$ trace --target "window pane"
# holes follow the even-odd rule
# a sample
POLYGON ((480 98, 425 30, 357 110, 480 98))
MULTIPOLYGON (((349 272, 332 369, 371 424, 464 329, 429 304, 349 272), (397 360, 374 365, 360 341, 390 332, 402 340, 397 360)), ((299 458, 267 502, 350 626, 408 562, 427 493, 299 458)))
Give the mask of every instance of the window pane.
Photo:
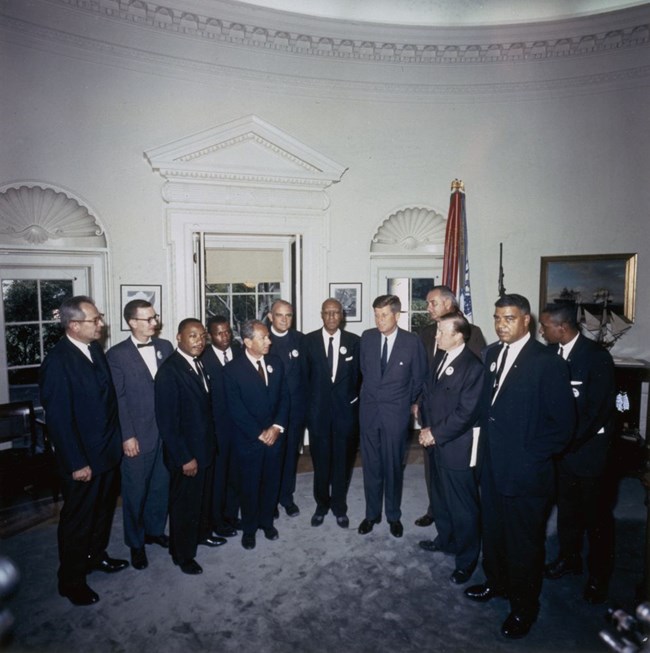
POLYGON ((412 279, 412 290, 411 288, 413 302, 415 302, 414 306, 421 302, 423 302, 426 307, 426 295, 435 284, 434 278, 428 278, 426 279, 412 279))
POLYGON ((253 295, 238 295, 233 297, 233 321, 238 326, 248 319, 254 319, 258 316, 256 314, 255 299, 253 295))
POLYGON ((429 324, 431 321, 428 314, 417 313, 412 315, 411 324, 413 331, 418 332, 425 326, 429 324))
POLYGON ((244 283, 233 283, 232 286, 232 293, 250 293, 254 292, 255 286, 244 283))
POLYGON ((5 323, 14 322, 22 322, 38 320, 37 284, 35 280, 7 280, 2 282, 5 318, 5 323))
POLYGON ((280 282, 270 282, 266 283, 258 283, 258 293, 275 293, 279 298, 280 288, 280 282))
POLYGON ((52 347, 63 337, 64 331, 60 324, 60 323, 43 324, 43 348, 44 354, 47 354, 52 347))
POLYGON ((217 315, 221 315, 229 317, 230 313, 229 298, 225 296, 214 295, 206 297, 206 315, 209 317, 217 315))
POLYGON ((58 309, 65 298, 73 297, 73 282, 60 280, 43 280, 41 283, 41 298, 42 320, 49 320, 58 319, 58 309))
POLYGON ((7 367, 22 365, 31 365, 40 363, 39 330, 38 325, 16 325, 16 326, 6 326, 7 367))
POLYGON ((219 294, 228 293, 230 290, 230 284, 224 283, 220 283, 218 284, 206 284, 206 293, 212 293, 219 294))

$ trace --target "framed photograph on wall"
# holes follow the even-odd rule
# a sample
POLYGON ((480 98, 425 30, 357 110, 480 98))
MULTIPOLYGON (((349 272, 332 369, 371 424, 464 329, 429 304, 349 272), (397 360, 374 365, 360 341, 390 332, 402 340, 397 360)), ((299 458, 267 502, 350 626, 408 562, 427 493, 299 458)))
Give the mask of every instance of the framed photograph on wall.
POLYGON ((602 316, 604 307, 630 322, 634 322, 635 314, 636 284, 637 254, 618 254, 560 256, 542 257, 540 275, 540 313, 547 304, 559 302, 575 302, 598 318, 602 316))
POLYGON ((155 311, 160 316, 160 322, 162 323, 162 285, 120 285, 121 299, 120 303, 121 321, 121 331, 129 331, 129 327, 123 317, 124 306, 130 301, 137 299, 145 300, 151 303, 155 311))
POLYGON ((345 316, 347 322, 361 322, 362 318, 362 283, 347 282, 329 283, 329 296, 341 302, 345 316))

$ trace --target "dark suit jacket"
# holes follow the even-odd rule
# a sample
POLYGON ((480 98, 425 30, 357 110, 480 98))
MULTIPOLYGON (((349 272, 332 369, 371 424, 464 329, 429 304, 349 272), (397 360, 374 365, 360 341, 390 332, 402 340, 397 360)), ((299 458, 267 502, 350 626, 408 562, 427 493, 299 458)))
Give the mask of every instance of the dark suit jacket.
MULTIPOLYGON (((562 457, 562 466, 576 474, 586 476, 597 476, 601 474, 606 464, 611 435, 612 419, 615 408, 616 389, 614 364, 611 355, 603 347, 580 334, 567 360, 570 369, 572 389, 577 409, 577 422, 573 441, 562 457), (598 433, 603 428, 605 433, 598 433)), ((548 348, 557 352, 557 345, 553 345, 548 348)))
POLYGON ((202 381, 191 365, 179 352, 175 351, 160 366, 155 379, 155 408, 157 425, 164 444, 165 461, 169 470, 178 469, 195 458, 200 467, 206 467, 212 464, 216 447, 216 440, 212 415, 210 395, 205 389, 202 381))
MULTIPOLYGON (((132 339, 128 338, 110 349, 107 353, 107 357, 116 391, 119 411, 119 416, 123 441, 133 437, 137 438, 141 454, 147 453, 154 450, 158 442, 159 434, 155 416, 155 402, 154 379, 132 339)), ((158 368, 174 349, 172 343, 164 339, 152 338, 158 368)))
POLYGON ((437 366, 443 355, 437 356, 430 369, 422 400, 422 426, 430 428, 435 440, 438 453, 441 464, 450 469, 461 470, 469 467, 473 439, 473 428, 477 423, 480 412, 480 403, 484 379, 484 368, 478 357, 466 346, 458 357, 454 359, 440 379, 436 379, 437 366))
POLYGON ((326 438, 332 430, 343 437, 351 437, 358 429, 358 416, 360 377, 359 359, 360 345, 360 336, 341 330, 340 347, 338 353, 338 363, 335 381, 331 381, 321 328, 304 336, 302 359, 307 386, 307 425, 311 436, 317 437, 321 435, 326 438))
POLYGON ((284 365, 285 377, 290 397, 290 420, 294 421, 296 426, 304 428, 304 422, 307 409, 306 401, 307 393, 303 366, 300 358, 301 354, 303 334, 291 328, 284 337, 275 336, 269 328, 269 335, 272 343, 271 353, 281 359, 284 365))
POLYGON ((559 356, 531 337, 525 345, 504 380, 493 404, 492 395, 499 347, 488 348, 486 355, 486 370, 482 396, 481 445, 486 447, 496 488, 500 494, 508 496, 544 496, 552 494, 554 480, 552 456, 561 452, 570 440, 575 425, 575 408, 570 383, 568 366, 559 356))
POLYGON ((276 424, 287 428, 290 398, 284 375, 284 369, 281 359, 268 353, 264 358, 268 377, 268 386, 265 385, 246 355, 240 356, 225 367, 225 385, 228 408, 236 428, 235 446, 239 448, 254 446, 266 446, 257 439, 262 431, 276 424))
MULTIPOLYGON (((204 368, 209 377, 210 381, 213 416, 218 434, 223 431, 226 433, 232 431, 233 425, 227 411, 224 380, 224 367, 220 360, 215 353, 212 346, 207 345, 201 357, 204 368)), ((234 360, 243 354, 243 350, 240 344, 234 341, 231 343, 232 359, 234 360)))
MULTIPOLYGON (((419 331, 419 335, 424 345, 427 355, 427 360, 430 364, 433 360, 434 354, 435 338, 437 330, 437 323, 435 322, 424 327, 419 331)), ((477 325, 470 325, 471 331, 470 338, 466 346, 480 359, 482 350, 487 344, 481 330, 477 325)))
POLYGON ((380 361, 381 355, 381 334, 377 328, 366 330, 362 335, 360 347, 360 365, 362 376, 362 383, 360 397, 360 420, 362 429, 382 428, 389 432, 404 433, 408 430, 411 405, 416 403, 420 395, 425 380, 427 368, 426 354, 419 336, 399 328, 384 376, 381 375, 380 361))
POLYGON ((42 403, 45 409, 49 437, 53 442, 58 463, 63 473, 69 474, 90 465, 94 476, 111 469, 119 464, 122 454, 121 437, 116 396, 107 361, 100 345, 96 341, 90 344, 94 365, 65 335, 47 355, 40 369, 40 387, 42 403))

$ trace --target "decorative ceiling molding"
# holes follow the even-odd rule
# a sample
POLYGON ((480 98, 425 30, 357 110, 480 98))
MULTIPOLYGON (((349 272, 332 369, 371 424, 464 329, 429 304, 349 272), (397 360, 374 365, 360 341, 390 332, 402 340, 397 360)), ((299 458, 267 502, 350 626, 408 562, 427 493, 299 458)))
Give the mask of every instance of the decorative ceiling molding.
MULTIPOLYGON (((296 29, 283 29, 264 24, 229 19, 225 14, 210 16, 142 0, 50 0, 50 2, 126 23, 189 37, 267 51, 320 58, 419 66, 489 63, 508 63, 584 56, 645 46, 650 42, 650 20, 647 10, 623 10, 579 20, 567 20, 562 34, 562 20, 549 25, 537 24, 533 30, 528 26, 489 29, 459 30, 443 31, 456 37, 456 42, 442 36, 439 42, 427 42, 424 36, 435 32, 420 29, 412 42, 394 37, 409 34, 407 30, 385 26, 361 36, 348 38, 335 37, 332 33, 311 33, 297 30, 302 26, 294 18, 288 24, 296 29), (380 34, 394 35, 386 40, 366 37, 380 34), (633 24, 624 24, 626 15, 638 21, 633 24), (496 33, 507 38, 494 40, 496 33), (552 32, 552 37, 537 37, 552 32), (463 40, 471 33, 472 41, 463 40), (609 16, 609 22, 602 20, 602 16, 609 16)), ((273 16, 270 12, 242 11, 240 6, 239 12, 243 18, 273 16)), ((327 27, 328 20, 312 21, 302 25, 318 29, 319 25, 327 27)), ((362 33, 364 26, 346 24, 346 30, 362 33)), ((227 6, 215 2, 215 9, 226 12, 227 6)))
POLYGON ((90 239, 88 244, 102 248, 106 247, 106 239, 102 228, 95 217, 91 215, 87 207, 61 190, 37 184, 25 182, 0 189, 0 244, 12 244, 22 240, 32 246, 41 246, 53 240, 60 244, 71 240, 78 244, 81 239, 90 239))
POLYGON ((444 245, 447 218, 431 209, 416 207, 412 207, 399 210, 392 214, 382 223, 373 237, 370 249, 371 253, 395 254, 438 253, 444 245))

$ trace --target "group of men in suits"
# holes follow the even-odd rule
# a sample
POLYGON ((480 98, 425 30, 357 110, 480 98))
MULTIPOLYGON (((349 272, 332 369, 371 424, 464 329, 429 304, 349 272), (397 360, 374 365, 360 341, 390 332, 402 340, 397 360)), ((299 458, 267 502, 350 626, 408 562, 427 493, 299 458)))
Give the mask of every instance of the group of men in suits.
MULTIPOLYGON (((518 294, 503 295, 495 302, 494 323, 498 341, 481 352, 482 361, 471 350, 472 328, 452 303, 451 311, 437 317, 434 343, 427 381, 421 399, 421 444, 427 447, 430 467, 431 513, 437 529, 436 540, 419 542, 423 550, 455 554, 456 568, 450 580, 458 584, 467 582, 472 575, 482 547, 484 582, 465 589, 466 598, 481 603, 502 597, 510 600, 510 612, 500 629, 507 638, 524 638, 537 618, 542 580, 582 573, 582 549, 585 532, 589 543, 588 567, 589 577, 583 594, 586 601, 598 604, 606 599, 613 558, 612 498, 604 481, 615 397, 613 360, 607 351, 579 334, 575 305, 552 305, 540 315, 540 333, 548 343, 546 347, 531 337, 531 313, 528 299, 518 294), (558 506, 559 557, 545 565, 546 524, 554 498, 558 506)), ((438 296, 431 294, 437 305, 448 289, 442 288, 438 296)))
POLYGON ((59 315, 66 334, 47 356, 41 368, 41 394, 63 481, 64 502, 59 525, 59 592, 77 606, 99 600, 85 582, 90 571, 118 572, 129 565, 106 554, 121 465, 125 540, 135 569, 147 568, 146 543, 168 547, 174 563, 189 575, 203 572, 195 558, 198 545, 217 547, 241 530, 243 548, 254 549, 259 528, 270 541, 280 537, 273 521, 280 504, 291 517, 300 513, 294 501, 296 462, 305 424, 309 427, 316 507, 310 525, 319 527, 331 509, 339 527, 348 528, 347 493, 359 434, 366 510, 357 532, 366 536, 381 520, 384 509, 392 536, 402 537, 401 504, 404 466, 410 419, 416 415, 421 421, 420 443, 427 449, 431 514, 437 529, 436 540, 419 542, 424 550, 455 555, 452 583, 465 584, 474 572, 482 543, 484 583, 466 588, 465 595, 478 603, 507 596, 512 610, 500 629, 505 637, 524 637, 537 617, 542 580, 582 573, 582 542, 585 532, 589 541, 587 602, 605 601, 613 557, 612 505, 602 491, 614 401, 612 356, 580 335, 573 306, 550 306, 540 316, 540 332, 550 345, 546 347, 532 338, 530 304, 519 294, 504 295, 495 303, 494 322, 498 342, 484 349, 480 360, 471 349, 477 334, 443 286, 429 292, 435 327, 421 338, 398 327, 401 303, 393 294, 377 297, 373 303, 376 328, 365 331, 361 338, 344 330, 344 311, 337 299, 326 299, 321 308, 322 327, 304 336, 291 329, 294 308, 282 299, 271 306, 268 325, 252 319, 240 328, 244 347, 237 346, 227 318, 213 318, 206 329, 198 319, 188 318, 179 323, 175 351, 171 343, 156 337, 160 320, 149 302, 134 299, 123 310, 131 335, 104 355, 100 343, 104 320, 90 297, 73 297, 62 304, 59 315), (558 471, 558 558, 544 565, 545 530, 558 471), (170 537, 163 531, 169 513, 170 537))

